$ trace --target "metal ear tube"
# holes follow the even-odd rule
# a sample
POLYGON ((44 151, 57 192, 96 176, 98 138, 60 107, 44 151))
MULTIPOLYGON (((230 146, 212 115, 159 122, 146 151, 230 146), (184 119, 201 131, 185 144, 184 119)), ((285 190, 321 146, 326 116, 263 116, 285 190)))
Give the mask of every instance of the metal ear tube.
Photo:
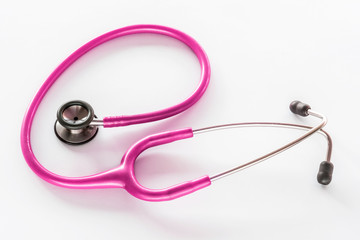
MULTIPOLYGON (((330 156, 328 156, 326 161, 321 162, 320 166, 319 167, 319 171, 317 177, 318 182, 323 185, 328 185, 331 181, 334 167, 333 163, 330 162, 331 150, 330 152, 330 156)), ((305 117, 309 115, 309 110, 312 108, 307 104, 305 104, 299 101, 293 101, 290 105, 290 110, 294 113, 298 115, 303 116, 305 117)))
POLYGON ((323 162, 320 167, 320 171, 318 175, 318 182, 323 185, 326 185, 330 183, 333 166, 330 162, 332 149, 332 141, 330 135, 322 129, 327 123, 327 118, 321 114, 311 110, 310 106, 299 101, 293 101, 290 105, 290 110, 295 114, 305 117, 310 115, 311 116, 321 119, 321 123, 314 127, 307 126, 287 123, 261 122, 233 123, 213 126, 194 130, 194 134, 198 134, 216 130, 221 130, 229 128, 248 127, 255 127, 253 126, 262 127, 282 127, 297 128, 307 131, 300 137, 277 149, 262 156, 246 163, 210 177, 211 181, 215 181, 219 179, 237 172, 244 169, 252 166, 270 158, 292 147, 293 147, 312 135, 317 132, 324 134, 328 142, 327 161, 323 162))

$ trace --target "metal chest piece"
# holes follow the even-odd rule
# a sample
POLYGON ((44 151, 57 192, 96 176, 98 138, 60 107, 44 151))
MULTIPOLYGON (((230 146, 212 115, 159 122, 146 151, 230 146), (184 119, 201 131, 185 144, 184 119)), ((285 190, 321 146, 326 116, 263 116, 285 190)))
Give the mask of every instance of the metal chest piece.
POLYGON ((80 100, 74 100, 64 104, 58 109, 57 114, 57 121, 55 122, 54 129, 56 135, 59 139, 65 143, 73 145, 78 145, 86 143, 92 140, 96 135, 98 131, 98 127, 90 124, 93 120, 95 116, 94 111, 90 104, 80 100))

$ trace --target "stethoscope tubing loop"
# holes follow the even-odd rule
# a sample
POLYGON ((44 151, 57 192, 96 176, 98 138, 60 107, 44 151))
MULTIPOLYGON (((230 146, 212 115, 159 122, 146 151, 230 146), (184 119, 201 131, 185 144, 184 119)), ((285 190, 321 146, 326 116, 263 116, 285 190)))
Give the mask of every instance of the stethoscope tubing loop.
POLYGON ((77 60, 82 56, 94 48, 104 43, 113 39, 128 35, 143 33, 158 34, 168 36, 179 40, 189 46, 199 59, 201 71, 200 82, 195 91, 187 98, 183 102, 171 107, 153 112, 131 116, 110 117, 104 118, 103 123, 97 121, 97 124, 107 127, 112 127, 149 122, 158 120, 173 116, 185 110, 190 107, 199 100, 204 93, 209 83, 210 77, 210 64, 205 52, 195 40, 186 34, 172 28, 156 25, 134 25, 115 30, 104 34, 92 40, 81 47, 64 60, 50 75, 41 86, 37 93, 36 93, 25 114, 21 129, 21 147, 25 160, 33 171, 41 178, 46 181, 55 185, 70 188, 92 188, 115 187, 122 187, 117 185, 108 185, 106 179, 116 171, 114 169, 101 173, 89 176, 79 177, 67 177, 58 175, 44 168, 36 158, 33 152, 31 144, 31 129, 35 114, 40 104, 47 92, 64 71, 68 68, 77 60))

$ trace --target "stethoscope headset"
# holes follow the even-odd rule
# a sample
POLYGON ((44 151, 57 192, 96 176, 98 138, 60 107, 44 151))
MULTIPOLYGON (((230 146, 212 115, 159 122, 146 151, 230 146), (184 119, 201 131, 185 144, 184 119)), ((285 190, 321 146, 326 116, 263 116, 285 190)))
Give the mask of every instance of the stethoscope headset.
POLYGON ((107 171, 88 176, 78 177, 71 177, 61 176, 51 172, 42 166, 33 153, 31 145, 31 129, 33 120, 37 110, 44 96, 60 75, 78 59, 92 49, 112 39, 128 35, 145 33, 160 34, 174 38, 186 44, 195 54, 199 60, 201 71, 200 81, 195 91, 181 103, 158 111, 128 116, 106 117, 102 119, 97 118, 92 107, 88 103, 78 100, 67 102, 58 109, 54 130, 57 137, 66 144, 77 145, 87 143, 95 137, 100 127, 109 128, 152 122, 171 117, 184 111, 197 102, 205 92, 210 80, 210 65, 206 54, 199 44, 191 37, 177 30, 167 27, 155 25, 134 25, 115 30, 102 35, 84 45, 73 53, 58 66, 47 79, 36 94, 27 111, 24 118, 21 131, 21 146, 24 157, 31 169, 41 178, 48 182, 61 187, 82 189, 105 188, 124 188, 132 195, 140 199, 150 201, 160 201, 171 200, 186 195, 210 185, 212 182, 263 161, 294 146, 315 133, 321 133, 326 137, 328 144, 326 160, 321 163, 317 177, 319 183, 325 185, 329 184, 332 178, 333 166, 331 162, 332 140, 328 133, 322 129, 327 124, 327 119, 324 115, 312 110, 310 106, 299 101, 295 101, 290 104, 290 109, 293 113, 304 117, 311 116, 322 120, 319 124, 314 127, 289 123, 263 122, 232 123, 196 129, 187 128, 159 133, 147 136, 131 146, 123 156, 120 165, 107 171), (163 189, 149 189, 142 186, 136 179, 134 165, 137 158, 142 152, 149 148, 188 138, 211 131, 248 126, 267 127, 285 127, 298 129, 306 131, 302 136, 279 148, 249 162, 212 176, 205 176, 163 189))

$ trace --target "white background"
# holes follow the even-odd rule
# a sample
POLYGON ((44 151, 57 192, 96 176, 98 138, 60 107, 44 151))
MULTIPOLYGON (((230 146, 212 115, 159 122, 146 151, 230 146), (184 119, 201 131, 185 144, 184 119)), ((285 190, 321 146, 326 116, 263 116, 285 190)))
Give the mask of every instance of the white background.
MULTIPOLYGON (((358 1, 278 1, 153 1, 38 1, 4 1, 0 3, 1 124, 0 179, 0 239, 358 239, 360 220, 360 126, 358 121, 360 97, 360 5, 358 1), (211 82, 203 98, 189 110, 175 117, 153 123, 114 129, 100 129, 98 136, 89 144, 78 147, 68 146, 58 141, 53 132, 56 110, 64 102, 75 99, 82 99, 92 104, 98 116, 141 113, 166 107, 177 103, 189 95, 197 85, 200 72, 196 57, 182 44, 169 38, 150 35, 133 36, 115 40, 95 49, 73 65, 49 91, 39 109, 33 125, 32 139, 35 155, 44 166, 56 173, 71 176, 80 176, 105 170, 117 165, 126 149, 137 140, 151 133, 187 127, 197 128, 222 123, 248 121, 278 121, 312 125, 318 122, 308 118, 295 117, 288 109, 288 104, 296 99, 309 103, 313 109, 327 115, 330 121, 326 127, 334 141, 333 161, 335 166, 333 182, 325 188, 316 182, 317 166, 325 159, 326 142, 321 135, 315 135, 295 148, 261 164, 218 181, 207 188, 174 201, 155 203, 145 202, 134 198, 121 189, 81 190, 64 189, 48 184, 37 177, 26 164, 20 149, 20 128, 24 113, 33 96, 45 79, 58 64, 81 45, 101 34, 120 27, 140 23, 166 25, 180 30, 194 37, 207 52, 212 68, 211 82)), ((212 133, 152 149, 141 155, 136 165, 136 173, 141 183, 147 187, 160 188, 207 174, 212 175, 252 159, 299 136, 302 132, 297 130, 252 128, 212 133)))

